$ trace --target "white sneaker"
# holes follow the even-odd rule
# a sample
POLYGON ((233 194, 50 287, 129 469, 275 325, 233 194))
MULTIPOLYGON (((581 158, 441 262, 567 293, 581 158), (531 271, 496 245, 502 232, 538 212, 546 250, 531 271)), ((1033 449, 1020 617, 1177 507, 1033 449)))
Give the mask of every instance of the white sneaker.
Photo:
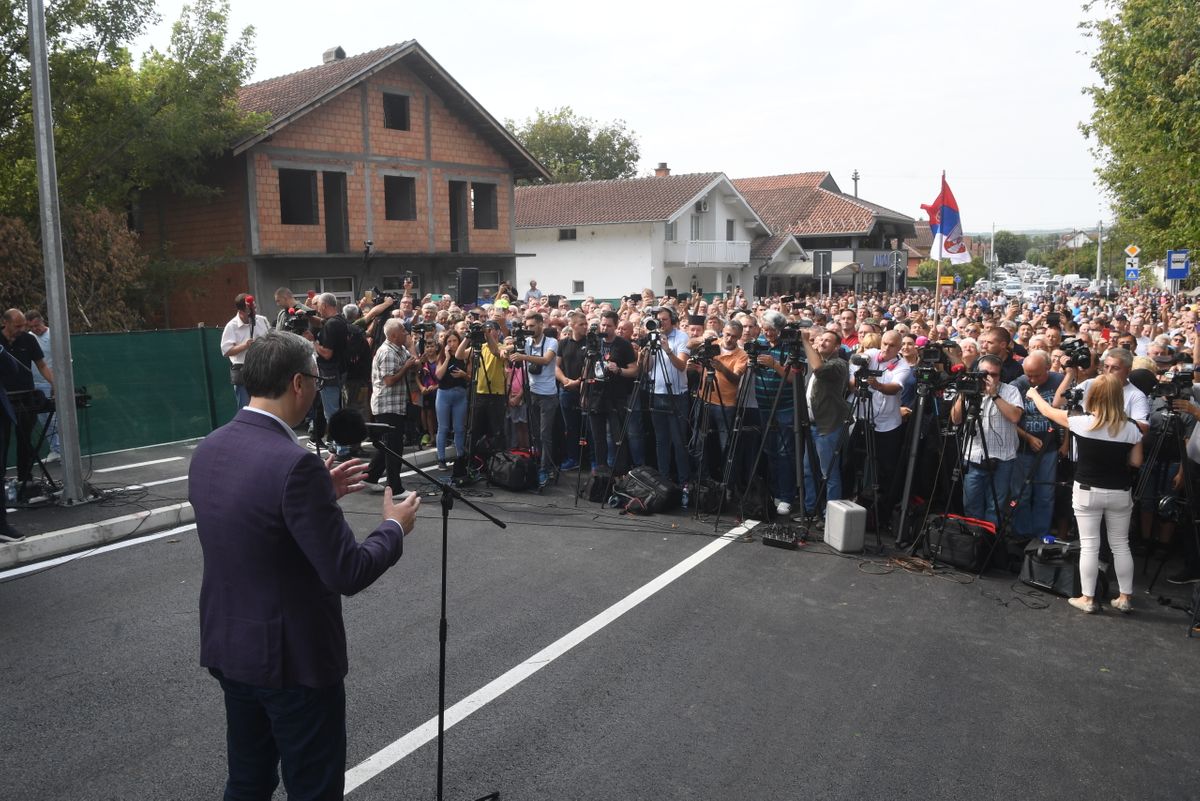
POLYGON ((791 510, 791 504, 785 501, 779 501, 777 505, 776 510, 777 514, 781 515, 785 515, 790 514, 791 510))
POLYGON ((42 461, 47 464, 56 462, 60 461, 61 457, 58 453, 54 452, 50 452, 42 461))
POLYGON ((366 481, 365 484, 365 490, 370 493, 377 494, 381 494, 385 491, 386 485, 381 484, 374 482, 366 481))

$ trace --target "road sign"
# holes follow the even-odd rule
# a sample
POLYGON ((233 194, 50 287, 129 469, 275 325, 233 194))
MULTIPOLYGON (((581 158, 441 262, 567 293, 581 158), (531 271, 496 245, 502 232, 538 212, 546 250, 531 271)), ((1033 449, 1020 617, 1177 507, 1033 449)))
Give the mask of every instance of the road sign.
POLYGON ((955 284, 959 284, 962 280, 962 276, 959 274, 955 274, 953 278, 955 284))
POLYGON ((1167 261, 1165 275, 1166 280, 1181 280, 1187 278, 1190 270, 1189 250, 1185 249, 1167 251, 1167 261))
POLYGON ((940 276, 939 284, 944 286, 948 286, 954 284, 954 280, 951 276, 947 275, 940 276))
POLYGON ((1126 247, 1124 252, 1131 258, 1135 258, 1140 254, 1140 249, 1136 244, 1131 244, 1126 247))
POLYGON ((1125 273, 1125 280, 1129 282, 1135 282, 1139 280, 1139 270, 1136 268, 1130 268, 1127 266, 1125 273))
POLYGON ((1125 265, 1125 269, 1127 274, 1131 271, 1137 273, 1140 268, 1140 261, 1137 257, 1126 258, 1125 265))

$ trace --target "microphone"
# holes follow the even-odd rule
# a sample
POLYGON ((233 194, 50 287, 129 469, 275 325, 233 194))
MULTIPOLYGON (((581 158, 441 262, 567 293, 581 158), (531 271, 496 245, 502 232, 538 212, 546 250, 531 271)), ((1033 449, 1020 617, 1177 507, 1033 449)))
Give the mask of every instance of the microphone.
POLYGON ((950 369, 951 374, 956 374, 965 371, 966 369, 965 365, 959 363, 952 365, 951 370, 950 369))
POLYGON ((348 408, 342 408, 333 414, 328 421, 328 433, 330 438, 339 445, 350 447, 359 446, 368 435, 367 425, 361 413, 354 409, 348 408))

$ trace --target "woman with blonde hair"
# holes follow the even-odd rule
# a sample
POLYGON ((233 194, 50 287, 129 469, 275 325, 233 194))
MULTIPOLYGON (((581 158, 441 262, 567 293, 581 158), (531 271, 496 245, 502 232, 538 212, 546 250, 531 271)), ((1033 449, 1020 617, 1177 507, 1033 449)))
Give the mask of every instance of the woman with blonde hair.
POLYGON ((1068 599, 1071 605, 1087 614, 1099 611, 1094 595, 1098 571, 1101 521, 1105 522, 1118 581, 1119 595, 1109 603, 1113 609, 1125 613, 1131 612, 1134 566, 1129 547, 1128 534, 1133 505, 1130 492, 1132 468, 1140 467, 1143 460, 1142 433, 1125 414, 1123 384, 1114 374, 1102 374, 1089 385, 1084 402, 1087 414, 1071 416, 1064 410, 1052 408, 1032 387, 1026 396, 1050 422, 1069 428, 1074 435, 1078 454, 1072 498, 1081 544, 1080 566, 1081 597, 1068 599))

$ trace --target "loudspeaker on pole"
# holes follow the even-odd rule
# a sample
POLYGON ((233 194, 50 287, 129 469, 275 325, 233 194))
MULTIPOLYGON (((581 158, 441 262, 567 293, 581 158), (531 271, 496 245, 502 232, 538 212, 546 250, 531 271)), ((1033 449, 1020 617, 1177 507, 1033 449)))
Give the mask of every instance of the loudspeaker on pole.
POLYGON ((460 267, 457 272, 457 298, 460 305, 475 304, 479 297, 478 268, 470 267, 460 267))

